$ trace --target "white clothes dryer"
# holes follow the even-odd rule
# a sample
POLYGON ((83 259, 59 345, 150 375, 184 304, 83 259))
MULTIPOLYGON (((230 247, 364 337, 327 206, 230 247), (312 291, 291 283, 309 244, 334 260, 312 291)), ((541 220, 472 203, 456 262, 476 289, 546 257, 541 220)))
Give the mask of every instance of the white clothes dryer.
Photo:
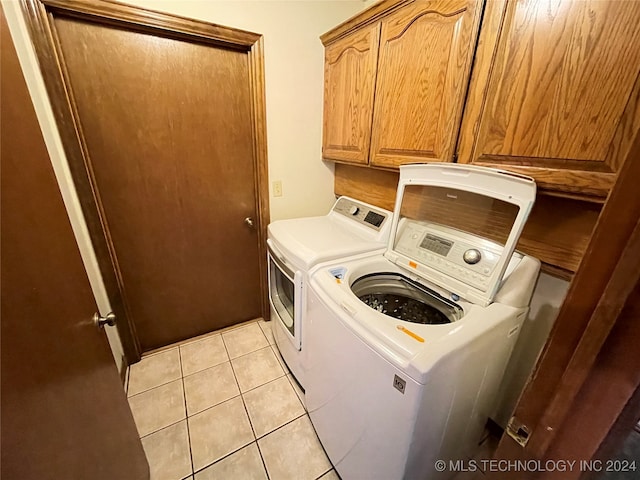
POLYGON ((488 417, 492 415, 501 380, 525 316, 539 271, 540 261, 513 251, 535 198, 535 183, 529 178, 480 167, 446 164, 402 166, 391 234, 386 252, 320 265, 311 272, 307 312, 307 405, 314 427, 328 455, 343 480, 364 479, 430 479, 450 477, 449 461, 467 460, 479 442, 488 417), (437 460, 446 461, 445 468, 438 468, 437 460))
POLYGON ((383 252, 386 247, 391 227, 391 212, 342 195, 335 203, 327 215, 275 221, 268 226, 268 258, 269 296, 271 308, 272 329, 277 346, 285 362, 301 386, 305 389, 305 358, 303 349, 305 332, 305 299, 309 269, 322 262, 341 259, 368 252, 383 252))

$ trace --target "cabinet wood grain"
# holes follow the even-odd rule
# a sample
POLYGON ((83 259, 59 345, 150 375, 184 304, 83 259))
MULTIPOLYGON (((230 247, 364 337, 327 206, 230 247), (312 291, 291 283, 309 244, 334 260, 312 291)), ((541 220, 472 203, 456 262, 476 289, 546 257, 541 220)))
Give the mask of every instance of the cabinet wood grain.
POLYGON ((489 2, 485 16, 461 134, 459 161, 504 168, 534 177, 540 189, 587 197, 604 197, 611 188, 622 161, 627 156, 633 137, 640 127, 640 2, 567 0, 560 2, 489 2))
MULTIPOLYGON (((598 203, 539 194, 516 249, 540 259, 543 263, 543 270, 561 278, 569 279, 577 269, 586 249, 602 206, 598 203)), ((393 211, 394 206, 399 173, 364 167, 337 164, 335 170, 335 195, 347 195, 393 211)))
POLYGON ((323 157, 327 159, 357 163, 368 163, 371 128, 380 25, 379 23, 362 29, 331 44, 325 49, 325 72, 323 146, 323 157))
POLYGON ((480 18, 482 2, 473 0, 418 1, 399 9, 382 20, 370 162, 374 166, 392 167, 411 162, 451 161, 458 132, 480 18))

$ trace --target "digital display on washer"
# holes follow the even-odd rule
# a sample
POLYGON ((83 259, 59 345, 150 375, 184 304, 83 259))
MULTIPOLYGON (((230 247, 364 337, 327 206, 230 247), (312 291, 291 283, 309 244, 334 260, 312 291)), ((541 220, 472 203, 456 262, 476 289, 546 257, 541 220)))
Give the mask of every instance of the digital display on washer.
POLYGON ((380 227, 385 217, 382 215, 372 211, 369 211, 366 216, 364 220, 366 222, 376 227, 380 227))
POLYGON ((450 250, 453 245, 453 242, 449 240, 430 234, 427 234, 421 242, 420 247, 446 257, 450 250))

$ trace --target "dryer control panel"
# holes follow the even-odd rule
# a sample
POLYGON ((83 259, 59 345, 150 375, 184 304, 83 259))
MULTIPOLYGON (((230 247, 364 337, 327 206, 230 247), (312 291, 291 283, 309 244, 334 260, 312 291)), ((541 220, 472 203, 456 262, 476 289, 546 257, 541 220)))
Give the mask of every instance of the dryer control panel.
POLYGON ((356 222, 374 230, 379 231, 385 222, 389 221, 389 213, 366 204, 344 197, 340 197, 333 207, 333 211, 341 214, 356 222))
POLYGON ((486 291, 489 279, 494 270, 502 252, 502 247, 485 239, 475 237, 451 228, 435 224, 419 222, 405 219, 399 227, 399 233, 394 249, 422 264, 430 267, 458 280, 482 290, 486 291))

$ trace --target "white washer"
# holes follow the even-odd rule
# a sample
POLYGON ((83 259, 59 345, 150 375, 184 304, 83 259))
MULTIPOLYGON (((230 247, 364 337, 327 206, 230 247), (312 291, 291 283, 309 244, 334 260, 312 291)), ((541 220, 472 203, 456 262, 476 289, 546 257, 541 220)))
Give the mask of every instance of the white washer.
POLYGON ((268 227, 268 241, 269 296, 271 307, 272 328, 277 346, 287 365, 301 386, 305 389, 305 356, 303 350, 305 331, 304 320, 306 285, 309 269, 321 262, 341 259, 368 252, 383 252, 386 247, 391 227, 391 212, 344 196, 337 200, 328 214, 323 216, 282 220, 271 223, 268 227))
POLYGON ((307 313, 307 381, 306 400, 311 420, 328 455, 342 479, 429 479, 449 477, 452 471, 437 472, 435 460, 467 460, 480 439, 487 419, 493 414, 495 398, 530 301, 541 264, 536 259, 513 252, 535 198, 535 183, 529 178, 478 167, 446 164, 402 166, 391 235, 386 253, 319 265, 310 274, 307 313), (473 226, 492 238, 472 233, 473 226))

